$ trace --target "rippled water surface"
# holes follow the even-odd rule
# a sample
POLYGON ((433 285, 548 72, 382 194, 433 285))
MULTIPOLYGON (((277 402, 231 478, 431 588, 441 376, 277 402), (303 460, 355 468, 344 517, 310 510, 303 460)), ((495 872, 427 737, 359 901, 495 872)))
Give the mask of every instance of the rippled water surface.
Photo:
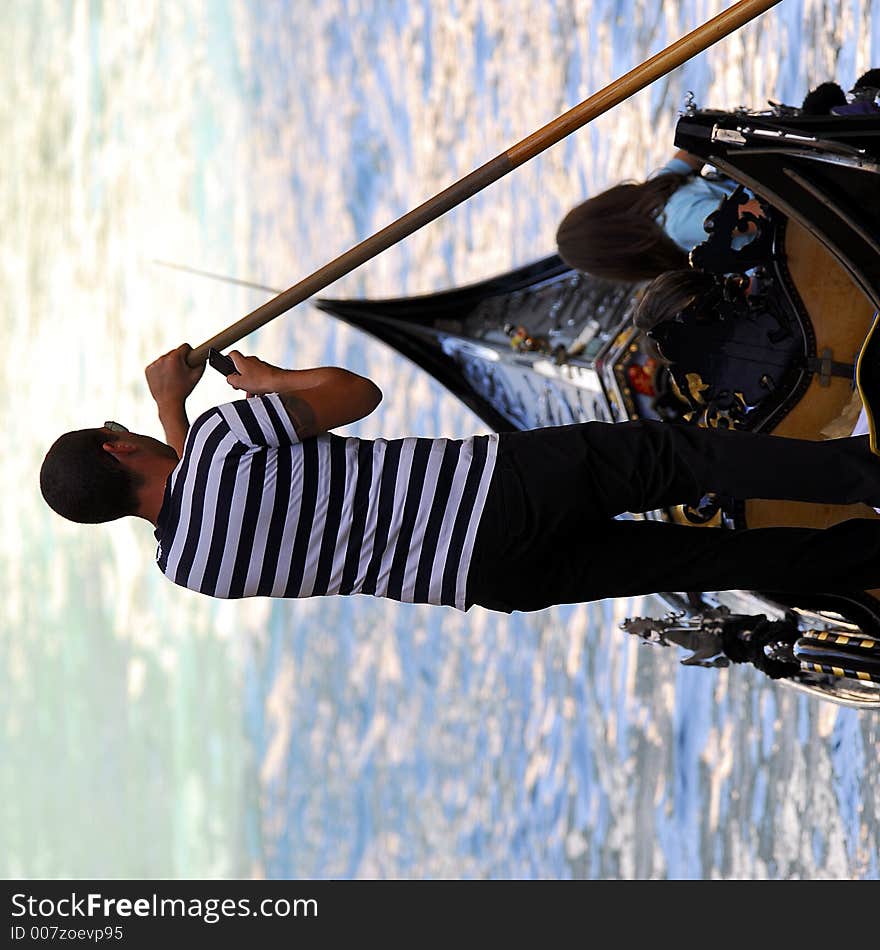
MULTIPOLYGON (((625 642, 616 624, 652 603, 609 602, 514 616, 382 603, 369 598, 220 603, 175 588, 157 573, 151 531, 142 522, 89 529, 62 523, 41 505, 35 476, 47 445, 62 431, 112 419, 159 435, 141 367, 185 338, 196 345, 265 300, 262 295, 162 269, 154 259, 170 260, 285 287, 507 147, 720 10, 717 0, 413 0, 234 3, 230 0, 109 2, 24 1, 8 5, 0 38, 0 141, 7 159, 0 180, 4 429, 2 661, 0 665, 0 866, 7 877, 476 877, 877 878, 880 837, 877 714, 836 708, 777 687, 752 670, 708 671, 681 668, 676 655, 625 642)), ((581 196, 623 177, 641 177, 668 157, 677 109, 689 88, 705 106, 763 105, 768 98, 798 103, 809 86, 835 76, 845 87, 880 58, 880 0, 784 0, 773 11, 341 282, 333 293, 387 295, 427 291, 475 280, 549 253, 558 219, 581 196)), ((373 376, 387 394, 379 413, 351 430, 366 435, 465 435, 484 427, 421 373, 380 346, 303 306, 246 341, 244 349, 290 364, 340 363, 373 376)), ((194 413, 227 397, 225 383, 214 375, 192 397, 194 413)))

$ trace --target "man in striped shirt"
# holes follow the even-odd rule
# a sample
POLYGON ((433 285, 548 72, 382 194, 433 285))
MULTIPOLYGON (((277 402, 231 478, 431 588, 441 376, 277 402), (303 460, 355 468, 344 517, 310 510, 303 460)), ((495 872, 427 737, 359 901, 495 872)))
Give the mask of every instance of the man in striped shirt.
POLYGON ((373 412, 382 395, 372 381, 342 369, 285 370, 232 351, 236 371, 226 381, 249 397, 210 409, 189 426, 184 403, 204 371, 188 367, 186 343, 152 363, 145 372, 168 443, 128 432, 116 423, 65 434, 50 448, 41 471, 41 490, 52 509, 72 520, 91 524, 133 514, 155 525, 159 569, 179 585, 217 597, 293 597, 358 593, 466 609, 474 604, 509 612, 616 596, 671 590, 851 591, 880 586, 880 522, 862 516, 827 529, 767 528, 735 532, 640 520, 618 520, 616 515, 696 502, 709 490, 736 497, 781 498, 806 502, 880 504, 880 464, 863 437, 821 443, 647 421, 618 424, 590 423, 456 440, 419 438, 364 440, 330 433, 373 412))
POLYGON ((172 451, 150 438, 112 430, 91 430, 108 464, 128 467, 142 476, 141 501, 135 512, 156 525, 159 568, 176 584, 217 597, 236 598, 251 596, 302 597, 315 595, 364 593, 406 601, 465 607, 467 571, 491 476, 498 436, 476 436, 465 440, 408 438, 394 440, 345 438, 328 431, 361 419, 378 405, 382 394, 371 381, 342 369, 285 370, 233 351, 232 357, 241 371, 229 380, 251 396, 204 412, 190 429, 183 404, 204 370, 189 368, 185 361, 189 347, 183 346, 153 363, 145 373, 172 451))

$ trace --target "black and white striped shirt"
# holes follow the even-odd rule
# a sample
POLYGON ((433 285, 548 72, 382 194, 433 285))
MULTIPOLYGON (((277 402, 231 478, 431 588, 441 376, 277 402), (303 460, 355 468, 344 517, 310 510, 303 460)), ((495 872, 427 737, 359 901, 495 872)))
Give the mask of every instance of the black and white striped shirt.
POLYGON ((326 434, 300 441, 278 394, 269 394, 222 405, 202 414, 190 428, 181 460, 169 478, 156 529, 158 567, 176 584, 223 599, 252 596, 303 597, 316 595, 366 593, 402 601, 449 605, 464 609, 468 568, 495 461, 498 436, 490 435, 459 440, 416 438, 372 441, 326 434))

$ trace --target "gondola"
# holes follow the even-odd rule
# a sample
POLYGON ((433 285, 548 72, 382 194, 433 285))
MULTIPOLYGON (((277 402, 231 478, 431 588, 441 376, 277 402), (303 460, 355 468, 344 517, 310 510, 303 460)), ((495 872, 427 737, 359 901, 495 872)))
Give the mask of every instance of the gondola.
MULTIPOLYGON (((763 212, 752 241, 736 252, 729 246, 744 196, 738 189, 706 222, 707 240, 691 253, 691 266, 716 276, 717 294, 699 313, 659 328, 653 341, 633 325, 632 317, 643 288, 596 279, 570 270, 556 254, 471 286, 422 296, 387 300, 319 300, 319 308, 383 341, 428 372, 497 432, 598 419, 613 422, 646 418, 740 428, 814 440, 851 433, 858 402, 854 368, 880 306, 880 114, 811 117, 779 105, 762 112, 701 110, 690 104, 676 123, 675 145, 703 158, 715 172, 739 183, 760 200, 763 212), (658 336, 670 365, 655 358, 658 336)), ((785 685, 846 706, 880 709, 880 591, 845 596, 821 593, 789 599, 761 591, 671 591, 661 594, 670 612, 664 618, 631 618, 623 628, 647 641, 678 644, 691 652, 684 662, 712 667, 747 661, 785 685)), ((694 530, 721 530, 783 524, 823 527, 853 517, 880 517, 867 506, 826 506, 706 496, 696 507, 649 512, 644 517, 693 525, 694 530)), ((872 423, 874 372, 868 365, 860 388, 872 423)))

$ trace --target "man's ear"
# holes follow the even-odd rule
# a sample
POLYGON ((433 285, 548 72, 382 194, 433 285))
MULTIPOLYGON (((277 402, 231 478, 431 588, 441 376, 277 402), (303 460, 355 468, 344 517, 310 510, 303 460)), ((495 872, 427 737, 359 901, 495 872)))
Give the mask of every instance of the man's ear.
POLYGON ((119 457, 129 455, 137 451, 137 446, 131 442, 122 440, 111 442, 107 441, 102 444, 102 449, 115 457, 119 457))

